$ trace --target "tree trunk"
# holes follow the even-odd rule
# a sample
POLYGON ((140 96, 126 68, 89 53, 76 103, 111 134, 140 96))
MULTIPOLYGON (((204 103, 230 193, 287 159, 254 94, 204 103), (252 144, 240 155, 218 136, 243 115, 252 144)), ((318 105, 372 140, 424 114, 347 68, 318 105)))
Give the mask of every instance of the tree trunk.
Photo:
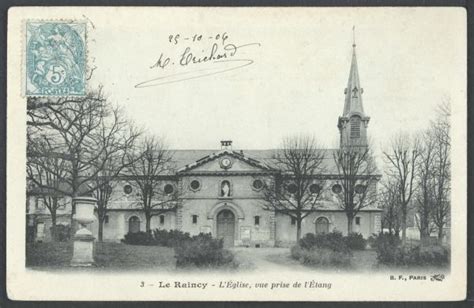
POLYGON ((149 215, 145 215, 146 221, 146 231, 147 233, 151 233, 151 216, 149 215))
POLYGON ((407 220, 407 212, 406 205, 404 205, 402 211, 402 220, 401 224, 402 234, 402 244, 405 245, 406 243, 406 238, 407 220))
POLYGON ((78 224, 74 217, 76 210, 75 198, 78 197, 75 191, 73 194, 71 200, 71 210, 70 225, 71 239, 75 235, 77 230, 78 230, 78 224))
POLYGON ((443 226, 441 225, 442 226, 438 226, 438 241, 441 245, 442 244, 443 236, 443 226))
POLYGON ((56 228, 57 220, 56 216, 57 216, 55 211, 52 211, 51 214, 51 233, 52 241, 57 241, 56 228))
POLYGON ((99 218, 98 233, 98 241, 101 242, 103 241, 103 228, 104 220, 103 216, 102 219, 99 214, 99 218))
POLYGON ((426 218, 427 217, 422 217, 420 220, 420 237, 422 244, 427 244, 429 241, 430 234, 429 233, 429 223, 426 218))
POLYGON ((297 225, 297 236, 296 234, 297 244, 301 238, 301 219, 297 219, 296 223, 297 225))
POLYGON ((347 230, 348 234, 352 233, 353 231, 353 218, 355 217, 347 215, 347 230))

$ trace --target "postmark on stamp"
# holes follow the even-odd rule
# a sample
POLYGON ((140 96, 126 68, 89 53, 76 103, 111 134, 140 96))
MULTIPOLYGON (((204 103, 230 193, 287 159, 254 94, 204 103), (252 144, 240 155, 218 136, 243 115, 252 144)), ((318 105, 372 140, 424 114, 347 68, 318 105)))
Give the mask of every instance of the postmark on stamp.
POLYGON ((26 26, 26 66, 25 71, 26 75, 25 94, 28 96, 82 96, 86 94, 86 22, 77 22, 27 21, 26 26))

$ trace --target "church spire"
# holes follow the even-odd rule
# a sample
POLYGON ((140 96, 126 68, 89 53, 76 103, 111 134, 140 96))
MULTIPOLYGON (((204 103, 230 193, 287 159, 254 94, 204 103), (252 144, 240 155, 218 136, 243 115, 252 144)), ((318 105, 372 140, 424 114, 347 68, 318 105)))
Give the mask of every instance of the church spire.
POLYGON ((363 90, 360 85, 356 53, 355 28, 353 28, 352 58, 347 86, 345 89, 345 98, 343 114, 338 118, 338 126, 340 133, 340 148, 348 146, 353 147, 367 147, 367 128, 370 118, 365 115, 362 99, 363 90))
POLYGON ((356 50, 355 35, 355 29, 353 26, 353 41, 352 48, 353 46, 352 54, 352 58, 349 76, 348 83, 346 88, 344 92, 345 94, 345 102, 344 107, 343 116, 350 116, 350 114, 358 113, 359 115, 363 116, 364 114, 362 99, 363 90, 360 85, 357 62, 356 50))

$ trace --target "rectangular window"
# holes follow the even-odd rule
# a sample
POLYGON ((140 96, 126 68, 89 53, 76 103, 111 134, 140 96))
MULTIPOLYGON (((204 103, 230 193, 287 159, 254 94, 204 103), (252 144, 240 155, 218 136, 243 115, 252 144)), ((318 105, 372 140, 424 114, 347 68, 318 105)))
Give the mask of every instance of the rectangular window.
POLYGON ((160 224, 164 224, 165 218, 165 216, 164 215, 160 215, 159 218, 160 224))
POLYGON ((254 220, 255 224, 255 225, 259 225, 260 223, 260 216, 256 216, 254 217, 255 221, 254 220))
POLYGON ((192 223, 195 224, 197 223, 198 217, 197 215, 192 215, 192 223))
POLYGON ((295 225, 296 223, 296 219, 294 217, 290 217, 291 219, 291 225, 295 225))
POLYGON ((354 139, 355 138, 360 138, 361 121, 359 117, 355 116, 350 119, 350 126, 351 128, 350 133, 350 137, 354 139))
POLYGON ((356 217, 355 219, 355 223, 356 225, 360 225, 360 217, 356 217))
POLYGON ((105 224, 109 223, 109 216, 107 215, 105 215, 104 219, 104 223, 107 223, 105 224))
POLYGON ((45 208, 44 199, 40 198, 37 198, 36 203, 36 209, 43 209, 45 208))

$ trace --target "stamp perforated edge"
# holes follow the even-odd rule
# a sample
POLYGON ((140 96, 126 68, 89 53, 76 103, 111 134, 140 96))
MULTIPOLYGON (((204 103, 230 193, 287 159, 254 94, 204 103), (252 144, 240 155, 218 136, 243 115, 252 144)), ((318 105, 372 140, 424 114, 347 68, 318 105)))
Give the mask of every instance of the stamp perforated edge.
POLYGON ((92 71, 89 66, 89 50, 88 37, 89 29, 91 21, 84 19, 70 19, 66 18, 54 19, 39 19, 30 18, 21 20, 21 69, 20 67, 21 76, 20 93, 23 98, 45 98, 43 97, 50 98, 75 97, 85 97, 90 90, 88 82, 88 77, 92 71), (80 23, 85 25, 84 42, 85 71, 84 81, 85 93, 81 95, 30 95, 26 93, 27 79, 26 57, 27 49, 27 24, 31 22, 44 23, 52 22, 53 23, 74 23, 78 24, 80 23))

